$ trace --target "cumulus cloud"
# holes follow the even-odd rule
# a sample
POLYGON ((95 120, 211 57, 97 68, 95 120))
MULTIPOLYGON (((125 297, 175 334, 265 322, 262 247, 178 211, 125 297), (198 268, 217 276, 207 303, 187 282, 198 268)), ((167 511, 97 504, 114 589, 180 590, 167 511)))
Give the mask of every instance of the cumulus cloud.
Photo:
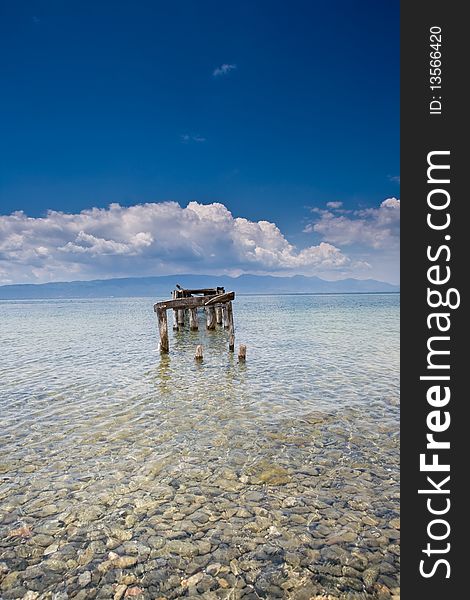
POLYGON ((342 207, 343 206, 343 202, 339 201, 331 201, 326 204, 327 207, 331 209, 338 209, 342 207))
MULTIPOLYGON (((383 201, 378 208, 370 208, 352 211, 348 216, 342 214, 338 215, 331 211, 317 211, 320 215, 319 221, 308 224, 304 231, 319 233, 325 241, 342 246, 356 245, 370 247, 376 249, 398 249, 399 241, 400 215, 400 200, 393 197, 383 201)), ((332 202, 327 204, 331 208, 337 208, 330 206, 332 202)))
POLYGON ((52 211, 42 218, 33 218, 20 211, 0 218, 0 278, 3 283, 80 279, 103 277, 153 275, 183 272, 204 273, 287 273, 323 274, 346 273, 358 266, 337 247, 326 241, 299 250, 290 243, 274 223, 266 221, 255 222, 235 216, 221 203, 203 204, 191 201, 185 208, 174 202, 162 202, 124 207, 114 203, 104 209, 92 208, 74 214, 52 211))
POLYGON ((215 68, 213 72, 213 76, 216 77, 222 76, 227 74, 231 71, 237 69, 237 65, 235 64, 229 64, 225 63, 215 68))

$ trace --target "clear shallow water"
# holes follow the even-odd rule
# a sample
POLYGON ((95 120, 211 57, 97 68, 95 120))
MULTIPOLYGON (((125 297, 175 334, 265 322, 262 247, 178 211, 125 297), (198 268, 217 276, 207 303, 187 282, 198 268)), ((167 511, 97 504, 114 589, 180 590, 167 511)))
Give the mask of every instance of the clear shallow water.
POLYGON ((70 598, 175 598, 193 594, 208 598, 309 598, 324 594, 349 598, 387 598, 398 595, 398 471, 399 297, 395 295, 340 295, 336 296, 239 296, 234 303, 236 342, 248 344, 248 362, 242 365, 227 351, 229 334, 221 329, 207 333, 201 320, 199 332, 170 332, 170 355, 161 357, 157 350, 158 336, 151 298, 0 302, 0 413, 0 598, 45 597, 70 598), (194 349, 199 342, 204 345, 204 363, 194 363, 194 349))

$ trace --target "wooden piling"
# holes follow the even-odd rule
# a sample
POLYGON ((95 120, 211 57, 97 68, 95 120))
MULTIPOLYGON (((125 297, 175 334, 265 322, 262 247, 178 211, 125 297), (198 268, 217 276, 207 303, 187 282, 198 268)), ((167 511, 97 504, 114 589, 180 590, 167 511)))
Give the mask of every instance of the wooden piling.
POLYGON ((205 309, 206 313, 207 327, 208 330, 212 330, 215 329, 216 325, 216 317, 215 308, 212 306, 206 306, 205 309))
POLYGON ((189 318, 190 330, 194 330, 192 331, 198 330, 198 323, 197 308, 190 308, 189 311, 189 318))
POLYGON ((216 312, 216 321, 217 325, 221 325, 223 321, 221 320, 223 319, 222 314, 222 307, 220 306, 216 306, 215 310, 216 312))
POLYGON ((229 329, 229 320, 227 304, 224 304, 222 309, 223 313, 223 319, 224 327, 225 329, 229 329))
POLYGON ((242 344, 239 347, 238 358, 239 362, 245 362, 246 360, 246 345, 242 344))
POLYGON ((160 336, 160 351, 163 353, 169 353, 168 323, 167 325, 167 313, 166 309, 159 308, 157 311, 158 324, 160 336))
POLYGON ((178 309, 177 311, 178 315, 177 318, 179 328, 180 327, 184 327, 184 309, 178 309))
POLYGON ((196 348, 195 356, 195 360, 198 361, 202 361, 203 359, 203 347, 202 345, 198 345, 196 348))
POLYGON ((227 306, 227 315, 229 326, 229 351, 233 352, 234 351, 235 341, 235 330, 234 326, 233 313, 232 302, 228 302, 226 306, 227 306))
MULTIPOLYGON (((179 329, 178 322, 178 317, 177 310, 175 309, 173 309, 172 314, 173 312, 172 319, 172 327, 175 331, 179 329)), ((172 299, 176 299, 176 292, 177 291, 173 290, 172 295, 172 299)))

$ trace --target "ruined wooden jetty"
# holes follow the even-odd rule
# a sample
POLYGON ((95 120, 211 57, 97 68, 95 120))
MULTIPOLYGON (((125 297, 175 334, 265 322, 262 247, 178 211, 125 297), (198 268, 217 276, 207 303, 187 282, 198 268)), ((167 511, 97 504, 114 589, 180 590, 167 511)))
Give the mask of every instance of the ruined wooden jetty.
POLYGON ((189 329, 198 330, 198 309, 204 309, 206 316, 206 329, 213 330, 218 325, 224 324, 224 328, 229 330, 229 350, 234 352, 235 336, 232 302, 235 297, 235 292, 226 292, 223 287, 196 289, 183 289, 178 284, 172 294, 172 299, 154 304, 154 311, 157 315, 160 338, 160 352, 169 353, 169 344, 167 310, 173 310, 173 329, 178 330, 184 327, 189 314, 189 329))

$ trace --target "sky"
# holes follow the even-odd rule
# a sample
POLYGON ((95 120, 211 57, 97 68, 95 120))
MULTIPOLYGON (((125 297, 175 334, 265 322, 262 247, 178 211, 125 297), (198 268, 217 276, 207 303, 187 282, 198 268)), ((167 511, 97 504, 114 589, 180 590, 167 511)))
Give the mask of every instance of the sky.
POLYGON ((371 278, 397 283, 399 278, 399 1, 366 0, 216 1, 103 0, 19 0, 0 4, 0 284, 179 273, 260 273, 317 275, 331 280, 346 277, 371 278))

